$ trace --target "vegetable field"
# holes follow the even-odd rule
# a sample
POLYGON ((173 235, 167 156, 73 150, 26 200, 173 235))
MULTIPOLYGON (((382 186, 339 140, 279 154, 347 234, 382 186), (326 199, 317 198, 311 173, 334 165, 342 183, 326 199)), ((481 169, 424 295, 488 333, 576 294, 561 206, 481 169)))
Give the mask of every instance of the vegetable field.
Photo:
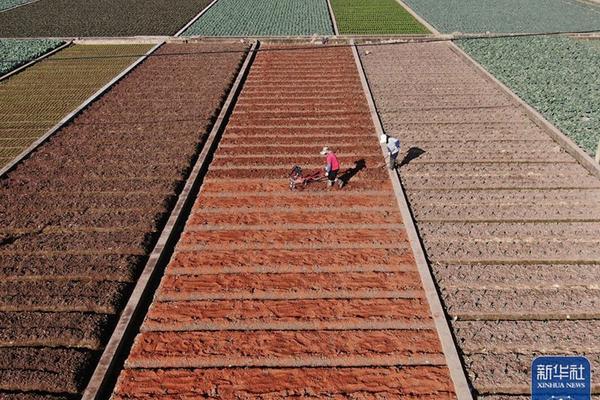
POLYGON ((562 31, 583 31, 600 29, 600 7, 573 0, 451 0, 444 1, 433 0, 406 0, 405 2, 415 11, 441 32, 551 32, 562 31))
POLYGON ((499 79, 508 86, 523 99, 535 108, 590 154, 596 151, 600 137, 600 41, 584 41, 562 37, 470 40, 461 41, 460 45, 499 79))
POLYGON ((334 12, 339 32, 342 34, 363 34, 367 35, 386 34, 418 34, 429 33, 429 31, 420 23, 397 2, 394 0, 373 0, 366 2, 362 0, 331 0, 331 4, 334 12))
POLYGON ((60 37, 105 36, 162 35, 172 35, 180 29, 200 11, 209 4, 211 0, 114 0, 92 1, 68 0, 40 0, 35 3, 0 13, 0 37, 60 37))
POLYGON ((149 49, 150 45, 75 45, 61 51, 0 83, 0 147, 0 167, 4 166, 90 96, 149 49))
POLYGON ((0 12, 15 7, 26 4, 34 0, 0 0, 0 12))
POLYGON ((329 14, 326 0, 220 0, 212 7, 197 21, 185 31, 184 36, 283 36, 325 34, 329 35, 333 34, 332 23, 329 14))
POLYGON ((22 40, 2 39, 0 42, 0 75, 3 75, 20 66, 46 53, 62 44, 63 42, 59 40, 22 40))

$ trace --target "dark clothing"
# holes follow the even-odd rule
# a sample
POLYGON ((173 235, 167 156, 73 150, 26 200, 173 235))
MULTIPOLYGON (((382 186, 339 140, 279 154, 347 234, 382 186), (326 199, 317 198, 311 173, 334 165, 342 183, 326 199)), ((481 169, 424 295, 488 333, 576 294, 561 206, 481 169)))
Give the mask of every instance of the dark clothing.
POLYGON ((389 161, 388 164, 389 168, 393 170, 397 165, 397 158, 399 154, 399 152, 394 152, 396 153, 390 153, 389 157, 389 161))
POLYGON ((329 181, 334 182, 336 180, 339 170, 332 170, 327 173, 327 177, 329 181))

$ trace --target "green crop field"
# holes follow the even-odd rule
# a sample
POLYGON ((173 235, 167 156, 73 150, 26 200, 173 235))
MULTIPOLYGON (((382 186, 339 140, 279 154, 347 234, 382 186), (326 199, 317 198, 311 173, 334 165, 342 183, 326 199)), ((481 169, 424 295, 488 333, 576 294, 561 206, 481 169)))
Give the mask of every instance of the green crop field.
POLYGON ((2 107, 0 111, 0 168, 9 162, 38 138, 129 65, 142 54, 149 49, 150 45, 76 45, 67 48, 21 72, 5 80, 0 83, 0 103, 2 107))
POLYGON ((405 0, 405 3, 437 29, 442 32, 522 32, 532 32, 536 33, 564 31, 583 31, 600 29, 600 5, 595 5, 575 0, 448 0, 444 1, 436 0, 405 0))
POLYGON ((331 0, 332 7, 334 12, 339 32, 342 34, 364 34, 368 35, 385 34, 418 34, 429 33, 429 31, 398 3, 394 0, 372 0, 368 1, 360 0, 331 0))
POLYGON ((535 108, 590 154, 594 153, 600 140, 600 63, 600 41, 590 41, 578 40, 565 37, 539 37, 537 38, 509 38, 459 41, 459 45, 464 49, 494 75, 508 86, 524 100, 535 108))
POLYGON ((220 0, 212 7, 197 21, 185 31, 184 36, 276 36, 310 35, 314 34, 333 35, 332 23, 329 14, 326 0, 220 0))
POLYGON ((1 11, 13 8, 22 5, 26 4, 34 0, 0 0, 0 11, 1 11))
POLYGON ((0 42, 0 75, 3 75, 20 66, 40 56, 64 43, 58 40, 28 40, 2 39, 0 42))

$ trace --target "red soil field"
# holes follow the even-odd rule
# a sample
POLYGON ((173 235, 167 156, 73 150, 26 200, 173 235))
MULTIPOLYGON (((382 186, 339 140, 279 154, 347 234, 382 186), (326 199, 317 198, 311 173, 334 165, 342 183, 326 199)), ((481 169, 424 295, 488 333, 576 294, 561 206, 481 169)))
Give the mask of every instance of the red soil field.
POLYGON ((83 389, 113 329, 114 324, 147 258, 197 153, 244 56, 246 49, 243 45, 167 44, 44 144, 0 183, 0 398, 45 399, 53 394, 76 399, 83 389), (216 50, 233 50, 220 54, 216 50))
POLYGON ((256 57, 191 214, 115 389, 113 399, 240 397, 268 399, 301 398, 375 398, 454 399, 454 389, 391 186, 350 48, 302 48, 263 48, 256 57), (344 171, 364 162, 343 188, 326 189, 324 181, 295 192, 289 191, 287 175, 295 163, 309 170, 322 167, 324 160, 318 153, 324 144, 336 148, 344 171))

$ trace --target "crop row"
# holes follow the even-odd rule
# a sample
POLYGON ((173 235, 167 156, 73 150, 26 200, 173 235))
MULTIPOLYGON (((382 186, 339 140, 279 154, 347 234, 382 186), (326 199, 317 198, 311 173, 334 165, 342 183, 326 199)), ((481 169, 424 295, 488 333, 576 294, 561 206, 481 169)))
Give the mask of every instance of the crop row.
POLYGON ((39 63, 0 83, 0 102, 2 106, 0 113, 0 166, 4 165, 21 152, 69 113, 136 59, 141 54, 148 50, 149 45, 76 45, 64 49, 39 63))
POLYGON ((373 0, 366 2, 359 0, 331 0, 331 4, 334 12, 339 32, 343 34, 419 34, 428 33, 428 30, 419 22, 395 0, 373 0))
POLYGON ((512 38, 461 41, 460 45, 492 73, 507 85, 524 100, 534 107, 589 153, 595 153, 600 139, 600 64, 600 46, 592 41, 585 41, 563 37, 538 37, 534 38, 512 38))
POLYGON ((575 0, 452 0, 445 1, 430 0, 405 0, 407 4, 441 32, 552 32, 561 31, 584 31, 600 29, 600 7, 575 0))
POLYGON ((197 21, 185 31, 184 35, 189 36, 280 36, 322 34, 334 34, 327 6, 326 0, 220 0, 212 7, 197 21))
POLYGON ((207 132, 245 52, 243 45, 167 44, 117 83, 109 92, 93 103, 69 125, 59 131, 7 176, 0 187, 0 398, 11 397, 10 391, 29 399, 25 391, 37 399, 51 392, 62 394, 66 398, 76 398, 82 390, 153 245, 194 158, 200 149, 207 132))
POLYGON ((210 0, 175 0, 171 1, 157 0, 130 0, 126 1, 114 0, 83 2, 76 0, 40 0, 30 5, 0 13, 0 37, 61 37, 106 36, 163 35, 173 35, 199 12, 209 4, 210 0))
POLYGON ((56 40, 22 40, 2 39, 0 42, 0 76, 5 74, 18 67, 46 53, 62 44, 63 42, 56 40))

